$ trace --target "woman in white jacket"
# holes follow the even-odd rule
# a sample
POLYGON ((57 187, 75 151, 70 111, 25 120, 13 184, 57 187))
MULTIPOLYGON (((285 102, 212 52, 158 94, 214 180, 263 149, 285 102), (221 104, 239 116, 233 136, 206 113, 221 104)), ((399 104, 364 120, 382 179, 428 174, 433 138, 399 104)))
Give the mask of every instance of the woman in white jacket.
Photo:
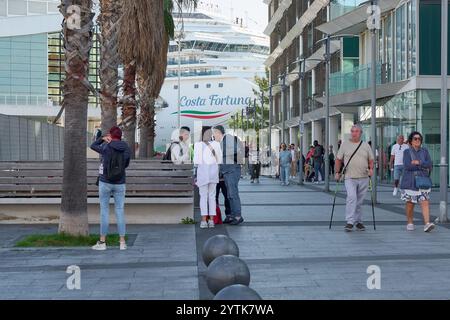
POLYGON ((215 198, 216 192, 216 186, 219 181, 219 165, 222 161, 222 153, 220 145, 217 141, 212 141, 212 132, 210 128, 202 134, 203 141, 195 143, 194 148, 194 164, 196 167, 196 184, 199 188, 200 200, 200 206, 202 218, 200 226, 202 228, 214 228, 214 223, 212 219, 208 221, 207 216, 214 217, 216 213, 216 202, 215 198))

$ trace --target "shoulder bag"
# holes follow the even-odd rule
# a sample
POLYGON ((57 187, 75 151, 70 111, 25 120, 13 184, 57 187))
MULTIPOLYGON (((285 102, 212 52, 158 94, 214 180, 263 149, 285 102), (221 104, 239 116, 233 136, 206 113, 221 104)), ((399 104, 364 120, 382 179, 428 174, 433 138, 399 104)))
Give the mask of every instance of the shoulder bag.
MULTIPOLYGON (((424 174, 424 170, 421 168, 420 172, 423 174, 419 176, 417 171, 414 171, 414 183, 416 188, 422 190, 424 190, 431 189, 432 185, 432 182, 427 169, 427 175, 424 174)), ((412 148, 408 148, 412 160, 418 160, 415 156, 411 149, 412 148)))

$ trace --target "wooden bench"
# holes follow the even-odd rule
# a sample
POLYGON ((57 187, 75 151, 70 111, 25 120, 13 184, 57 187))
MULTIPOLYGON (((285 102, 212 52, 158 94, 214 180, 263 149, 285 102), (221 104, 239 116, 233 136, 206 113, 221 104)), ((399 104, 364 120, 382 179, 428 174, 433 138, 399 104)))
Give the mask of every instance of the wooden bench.
MULTIPOLYGON (((158 160, 133 160, 127 170, 126 213, 127 223, 179 223, 182 217, 193 217, 193 200, 192 165, 175 165, 169 162, 158 160)), ((38 222, 57 222, 61 200, 63 165, 62 161, 39 161, 37 162, 0 162, 0 222, 7 222, 16 223, 22 220, 38 222)), ((99 209, 98 188, 95 184, 98 174, 99 160, 88 160, 87 178, 88 182, 88 209, 90 222, 99 223, 99 209)), ((111 209, 109 214, 114 215, 111 209)))

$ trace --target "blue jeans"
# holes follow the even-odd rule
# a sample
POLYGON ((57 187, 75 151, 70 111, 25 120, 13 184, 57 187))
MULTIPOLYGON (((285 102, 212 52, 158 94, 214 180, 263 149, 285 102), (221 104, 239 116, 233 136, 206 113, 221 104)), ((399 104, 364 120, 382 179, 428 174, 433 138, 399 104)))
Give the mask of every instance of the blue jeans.
POLYGON ((404 166, 402 165, 395 165, 394 168, 394 180, 395 180, 399 181, 401 178, 403 174, 404 168, 404 166))
POLYGON ((324 174, 323 162, 322 161, 318 161, 314 160, 314 165, 315 181, 319 181, 319 172, 323 181, 325 179, 324 174))
POLYGON ((280 166, 280 178, 281 182, 283 182, 287 184, 289 183, 290 168, 289 164, 288 166, 280 166))
POLYGON ((119 236, 125 236, 126 230, 124 212, 125 194, 126 188, 125 184, 111 184, 100 181, 99 184, 100 211, 100 216, 101 220, 100 225, 100 235, 105 237, 108 233, 109 223, 109 202, 111 195, 114 197, 114 202, 117 225, 119 236))
POLYGON ((220 171, 223 176, 225 185, 227 190, 227 198, 228 198, 231 210, 230 218, 241 217, 241 203, 240 199, 238 186, 241 175, 241 169, 240 165, 236 164, 221 164, 220 167, 220 171))

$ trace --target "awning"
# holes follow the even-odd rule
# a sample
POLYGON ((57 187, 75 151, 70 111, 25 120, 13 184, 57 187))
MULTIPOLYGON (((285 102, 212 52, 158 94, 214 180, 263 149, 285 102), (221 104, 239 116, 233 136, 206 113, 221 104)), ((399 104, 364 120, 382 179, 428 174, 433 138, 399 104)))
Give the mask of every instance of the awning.
MULTIPOLYGON (((315 28, 326 34, 334 35, 345 34, 350 34, 357 35, 367 29, 366 23, 368 18, 367 10, 371 3, 365 3, 351 11, 315 28)), ((378 6, 379 6, 382 14, 396 8, 399 3, 404 0, 383 0, 378 2, 378 6)))
POLYGON ((274 14, 272 16, 267 26, 264 31, 266 35, 270 36, 279 22, 282 18, 284 14, 285 11, 291 6, 292 2, 292 0, 282 0, 274 14))

